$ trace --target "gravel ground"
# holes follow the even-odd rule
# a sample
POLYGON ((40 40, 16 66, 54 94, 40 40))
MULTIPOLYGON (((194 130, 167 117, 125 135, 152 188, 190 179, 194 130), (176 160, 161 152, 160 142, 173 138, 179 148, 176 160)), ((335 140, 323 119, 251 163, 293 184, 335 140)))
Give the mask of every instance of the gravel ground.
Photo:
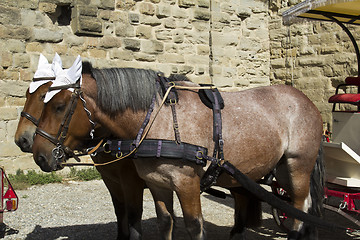
MULTIPOLYGON (((34 186, 27 190, 16 191, 19 197, 19 207, 17 211, 4 213, 4 222, 8 227, 20 231, 16 234, 6 235, 4 239, 12 240, 17 239, 37 239, 41 240, 60 239, 85 240, 116 239, 116 219, 109 194, 104 184, 101 180, 85 182, 71 182, 64 184, 50 184, 42 186, 34 186)), ((203 211, 208 239, 228 239, 233 220, 232 198, 222 200, 203 193, 202 198, 203 211)), ((263 227, 253 230, 248 230, 247 240, 274 239, 281 240, 286 239, 285 234, 281 232, 274 222, 272 217, 270 207, 264 203, 263 227)), ((156 216, 151 195, 146 188, 144 198, 143 231, 143 240, 152 240, 159 239, 156 224, 156 216)), ((175 212, 178 217, 175 231, 177 240, 188 239, 185 231, 180 207, 177 201, 175 207, 175 212)), ((326 231, 320 230, 320 239, 360 239, 335 231, 326 231)), ((337 214, 326 212, 326 219, 349 227, 351 223, 337 214)))

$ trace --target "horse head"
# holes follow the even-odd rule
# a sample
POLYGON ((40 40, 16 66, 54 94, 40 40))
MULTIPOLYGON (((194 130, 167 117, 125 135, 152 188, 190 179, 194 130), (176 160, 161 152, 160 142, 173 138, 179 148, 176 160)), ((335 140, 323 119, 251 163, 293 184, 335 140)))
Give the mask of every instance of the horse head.
POLYGON ((62 63, 60 57, 56 52, 52 64, 48 63, 47 59, 41 54, 40 54, 38 67, 36 72, 35 72, 33 80, 30 84, 30 86, 26 93, 26 100, 17 128, 15 135, 15 143, 20 147, 23 152, 32 152, 33 139, 35 132, 43 107, 44 103, 43 101, 46 93, 52 82, 55 78, 55 74, 53 70, 53 67, 55 63, 59 64, 61 67, 62 63))
POLYGON ((75 157, 73 150, 80 150, 84 144, 91 140, 89 134, 95 129, 95 124, 91 119, 90 112, 86 105, 80 85, 81 77, 81 59, 78 57, 71 68, 64 70, 55 65, 56 78, 46 95, 44 100, 45 105, 37 127, 33 145, 33 158, 43 171, 49 172, 50 171, 59 170, 63 168, 62 163, 66 161, 69 157, 75 157))

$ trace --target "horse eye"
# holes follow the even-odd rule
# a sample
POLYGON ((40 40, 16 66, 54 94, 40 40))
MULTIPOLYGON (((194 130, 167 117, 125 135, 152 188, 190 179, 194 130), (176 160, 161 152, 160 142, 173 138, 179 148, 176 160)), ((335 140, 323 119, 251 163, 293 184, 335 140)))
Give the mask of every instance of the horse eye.
POLYGON ((40 99, 42 102, 45 98, 45 95, 47 94, 42 94, 40 95, 40 99))
POLYGON ((66 104, 60 104, 55 107, 55 111, 56 113, 60 113, 64 111, 66 107, 66 104))

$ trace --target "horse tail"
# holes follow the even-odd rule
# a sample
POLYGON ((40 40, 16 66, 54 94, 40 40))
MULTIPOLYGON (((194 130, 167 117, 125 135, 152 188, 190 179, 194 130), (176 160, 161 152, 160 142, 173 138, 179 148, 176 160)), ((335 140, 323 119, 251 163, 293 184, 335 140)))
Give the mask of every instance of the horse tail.
POLYGON ((324 211, 323 204, 324 199, 325 177, 325 170, 323 148, 323 144, 321 143, 316 161, 313 172, 312 171, 310 182, 310 194, 312 201, 311 208, 310 206, 309 213, 311 214, 319 217, 323 216, 324 211))

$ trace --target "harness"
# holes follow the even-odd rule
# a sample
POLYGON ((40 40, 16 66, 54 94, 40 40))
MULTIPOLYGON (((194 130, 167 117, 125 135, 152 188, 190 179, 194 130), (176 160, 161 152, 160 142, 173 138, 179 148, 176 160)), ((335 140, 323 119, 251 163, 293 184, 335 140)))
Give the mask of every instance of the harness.
MULTIPOLYGON (((237 169, 230 163, 224 160, 223 149, 221 118, 221 96, 216 92, 212 86, 207 86, 197 87, 194 89, 204 89, 207 96, 212 96, 214 100, 210 100, 213 106, 214 124, 213 138, 215 143, 215 149, 212 157, 207 155, 207 149, 203 147, 191 144, 181 142, 179 137, 174 141, 169 140, 149 139, 144 139, 161 107, 165 102, 171 91, 176 88, 181 89, 192 89, 188 87, 177 86, 166 80, 168 86, 162 102, 152 122, 148 125, 150 117, 154 107, 154 99, 136 138, 135 140, 108 140, 101 146, 102 141, 96 146, 83 151, 82 155, 87 154, 93 154, 102 151, 113 154, 117 159, 112 161, 100 164, 90 164, 97 166, 106 165, 126 158, 130 156, 135 157, 159 157, 181 159, 203 166, 209 161, 211 162, 210 166, 201 180, 201 191, 215 190, 208 188, 216 182, 217 177, 224 171, 233 177, 246 189, 260 199, 285 212, 290 216, 311 224, 325 228, 336 229, 350 231, 349 228, 342 227, 319 218, 305 213, 291 206, 263 188, 237 169)), ((53 150, 53 157, 59 160, 66 154, 79 160, 76 154, 70 149, 63 145, 68 130, 69 124, 76 107, 79 97, 83 102, 84 108, 87 113, 91 113, 86 108, 86 103, 82 96, 82 92, 78 82, 77 84, 58 87, 49 89, 49 91, 57 89, 75 88, 71 98, 70 105, 63 120, 56 137, 52 136, 39 128, 36 129, 36 133, 47 139, 57 146, 53 150)), ((176 114, 173 109, 174 127, 174 132, 176 129, 176 114)), ((57 163, 65 166, 78 165, 78 164, 57 163)), ((173 98, 169 97, 168 104, 172 105, 173 98)), ((91 114, 88 114, 90 122, 92 122, 91 118, 91 114)), ((211 193, 219 194, 217 190, 211 193)), ((173 96, 178 96, 175 92, 173 96)), ((161 85, 161 76, 159 76, 161 85)))

